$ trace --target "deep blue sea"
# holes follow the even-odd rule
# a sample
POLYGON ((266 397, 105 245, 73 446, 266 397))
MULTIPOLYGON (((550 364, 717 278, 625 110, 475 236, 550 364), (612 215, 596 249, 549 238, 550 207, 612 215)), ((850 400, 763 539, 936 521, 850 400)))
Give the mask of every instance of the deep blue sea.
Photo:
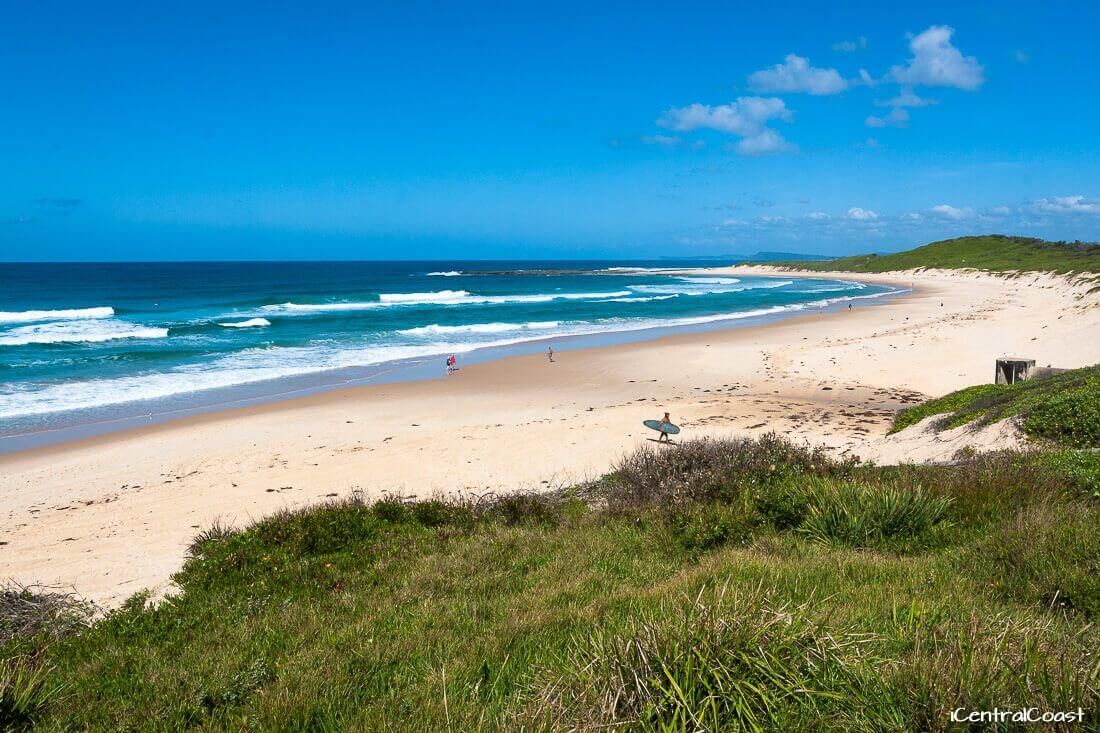
POLYGON ((537 341, 540 348, 585 334, 606 334, 729 321, 815 308, 847 299, 875 297, 890 289, 837 280, 702 276, 652 270, 699 267, 698 262, 435 262, 124 263, 110 264, 0 264, 0 436, 184 410, 192 406, 293 392, 297 389, 343 383, 384 373, 388 365, 430 365, 432 377, 443 375, 443 354, 457 353, 461 362, 471 351, 537 341))

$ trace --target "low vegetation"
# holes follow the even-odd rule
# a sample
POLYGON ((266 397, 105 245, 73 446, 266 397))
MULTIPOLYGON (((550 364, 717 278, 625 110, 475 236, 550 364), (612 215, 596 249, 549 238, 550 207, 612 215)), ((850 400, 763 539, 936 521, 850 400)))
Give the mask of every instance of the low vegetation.
POLYGON ((37 622, 2 640, 0 729, 39 726, 42 730, 207 728, 217 730, 945 730, 950 710, 1032 705, 1051 711, 1086 709, 1092 728, 1100 723, 1100 502, 1088 495, 1097 464, 1070 467, 1015 453, 976 456, 952 466, 871 467, 765 436, 756 440, 704 441, 640 449, 595 484, 546 495, 520 495, 470 500, 347 499, 270 517, 241 530, 215 526, 197 538, 176 581, 180 592, 154 605, 141 595, 74 633, 70 615, 58 614, 59 626, 37 622))
POLYGON ((1023 431, 1034 439, 1069 448, 1100 448, 1100 365, 1022 381, 1011 385, 986 384, 970 387, 901 411, 895 418, 893 431, 901 430, 935 414, 941 416, 933 425, 940 430, 969 424, 981 426, 1009 418, 1017 419, 1023 431))
POLYGON ((845 257, 827 261, 786 261, 773 264, 811 270, 828 271, 868 272, 873 273, 925 268, 948 269, 974 269, 998 272, 1100 273, 1100 244, 1081 242, 1051 242, 1033 238, 998 235, 962 237, 935 242, 906 251, 883 255, 873 254, 845 257))

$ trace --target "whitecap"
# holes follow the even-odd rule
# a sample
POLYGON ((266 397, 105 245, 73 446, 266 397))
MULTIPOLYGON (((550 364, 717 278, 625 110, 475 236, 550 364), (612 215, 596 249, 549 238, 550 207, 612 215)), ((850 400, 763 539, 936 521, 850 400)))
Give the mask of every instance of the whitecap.
POLYGON ((77 309, 42 310, 10 311, 12 312, 0 311, 0 323, 21 323, 51 320, 103 319, 113 316, 115 312, 113 308, 105 306, 77 309))
POLYGON ((55 322, 19 327, 0 333, 0 346, 15 346, 37 344, 70 343, 92 343, 123 339, 152 339, 163 338, 168 335, 168 328, 142 326, 122 321, 77 321, 55 322))
POLYGON ((269 326, 271 325, 270 321, 264 318, 258 317, 236 322, 223 322, 218 324, 221 326, 231 328, 240 328, 263 327, 269 326))

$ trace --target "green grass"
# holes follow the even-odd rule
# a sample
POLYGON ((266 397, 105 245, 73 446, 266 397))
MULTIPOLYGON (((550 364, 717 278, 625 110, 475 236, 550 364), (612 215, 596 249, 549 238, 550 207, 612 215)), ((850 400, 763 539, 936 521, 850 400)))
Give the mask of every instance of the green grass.
POLYGON ((1023 431, 1032 438, 1065 447, 1089 449, 1100 448, 1100 364, 1008 385, 976 385, 901 411, 895 416, 892 432, 904 429, 934 415, 944 416, 936 423, 937 429, 948 429, 968 424, 985 425, 1009 418, 1018 418, 1023 431))
POLYGON ((986 455, 955 466, 877 468, 839 461, 769 436, 758 440, 697 442, 636 452, 598 483, 549 496, 528 495, 476 502, 344 501, 277 515, 238 531, 215 527, 198 538, 177 580, 182 592, 153 606, 140 595, 90 626, 34 624, 2 641, 4 698, 22 700, 0 727, 36 724, 43 730, 127 729, 296 730, 945 730, 950 708, 1034 705, 1051 710, 1087 709, 1093 728, 1100 724, 1100 588, 1100 504, 1079 490, 1089 465, 1063 466, 1013 454, 986 455))
POLYGON ((932 243, 902 252, 884 255, 871 254, 840 258, 828 261, 797 261, 769 263, 809 270, 861 272, 875 273, 923 268, 960 269, 975 269, 996 272, 1010 272, 1100 273, 1100 245, 1089 243, 1048 242, 1040 239, 999 235, 961 237, 932 243))

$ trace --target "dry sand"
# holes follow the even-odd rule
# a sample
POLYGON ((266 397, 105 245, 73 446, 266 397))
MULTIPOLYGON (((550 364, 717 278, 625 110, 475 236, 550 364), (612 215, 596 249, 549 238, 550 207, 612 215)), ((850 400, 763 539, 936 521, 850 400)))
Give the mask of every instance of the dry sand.
MULTIPOLYGON (((93 439, 0 457, 0 577, 71 587, 100 603, 112 606, 143 587, 163 590, 182 563, 189 539, 217 519, 237 526, 284 507, 296 507, 360 489, 366 493, 501 492, 566 484, 602 474, 622 454, 656 436, 639 423, 668 409, 687 437, 750 435, 773 431, 880 462, 944 459, 957 450, 956 440, 937 447, 933 438, 884 439, 895 410, 930 396, 992 379, 994 358, 1006 354, 1029 355, 1043 365, 1074 367, 1100 362, 1100 308, 1084 287, 1053 276, 996 277, 974 273, 926 272, 838 277, 913 286, 915 292, 877 304, 858 301, 852 311, 803 315, 766 326, 676 335, 642 343, 559 352, 551 365, 544 356, 521 356, 469 367, 447 379, 346 389, 274 404, 219 412, 93 439)), ((722 268, 722 272, 760 275, 765 268, 722 268)))

